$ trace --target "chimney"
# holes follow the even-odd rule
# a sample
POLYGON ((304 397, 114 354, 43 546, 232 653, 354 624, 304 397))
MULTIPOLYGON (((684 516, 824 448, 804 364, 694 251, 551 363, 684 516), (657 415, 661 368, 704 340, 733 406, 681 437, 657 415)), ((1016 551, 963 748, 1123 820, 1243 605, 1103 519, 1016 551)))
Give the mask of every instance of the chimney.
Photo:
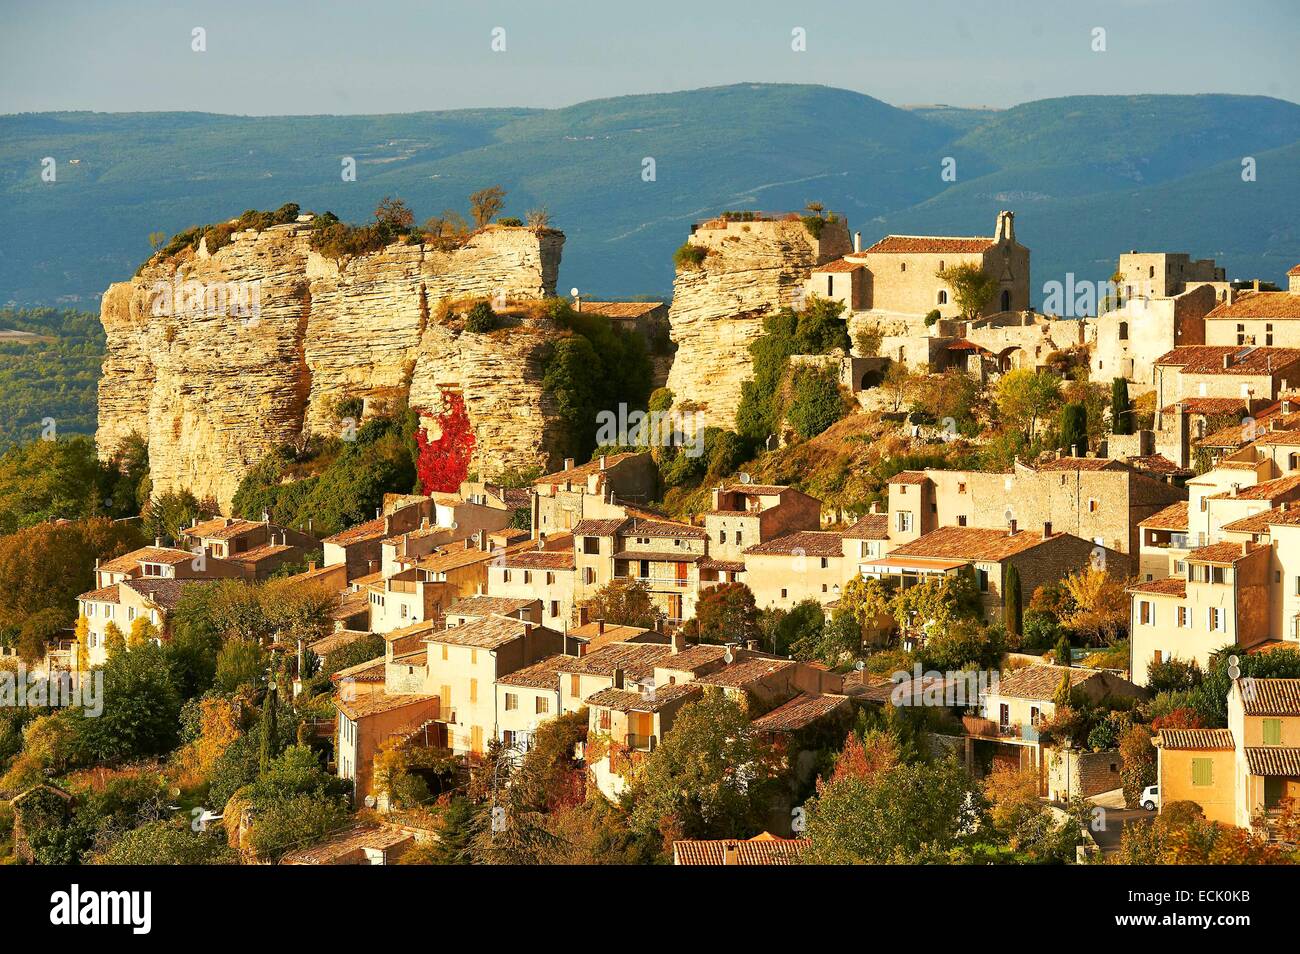
POLYGON ((564 458, 564 470, 567 471, 574 469, 574 458, 564 458))
POLYGON ((746 648, 750 651, 758 652, 759 648, 759 641, 756 639, 751 639, 747 641, 746 648))
POLYGON ((1043 536, 1045 540, 1052 536, 1052 523, 1049 521, 1044 521, 1043 526, 1043 536))
POLYGON ((853 249, 854 253, 861 253, 861 231, 855 231, 853 235, 853 249))
POLYGON ((612 676, 613 680, 613 688, 621 689, 624 688, 624 671, 622 667, 618 667, 613 670, 612 676))
POLYGON ((1252 546, 1250 541, 1243 541, 1241 545, 1242 549, 1242 555, 1244 556, 1249 555, 1252 546))
POLYGON ((193 516, 191 520, 191 528, 197 526, 197 516, 193 516))
POLYGON ((606 455, 601 455, 599 458, 599 469, 603 471, 606 467, 606 463, 607 459, 606 455))
POLYGON ((579 659, 585 656, 588 650, 588 644, 584 641, 579 641, 576 645, 576 655, 579 659))
POLYGON ((1008 535, 1011 536, 1015 535, 1017 531, 1017 520, 1013 518, 1009 520, 1008 525, 1008 535))
POLYGON ((529 621, 524 621, 524 635, 525 639, 531 636, 533 628, 533 623, 529 621))
POLYGON ((671 655, 677 655, 684 651, 686 647, 686 637, 680 632, 675 632, 670 636, 671 655))
POLYGON ((1230 286, 1225 291, 1224 303, 1231 305, 1235 302, 1236 290, 1234 287, 1230 286))
POLYGON ((1252 290, 1257 293, 1260 291, 1260 280, 1257 278, 1253 280, 1252 286, 1252 290))
POLYGON ((739 858, 738 843, 734 841, 726 841, 723 846, 723 866, 735 866, 740 864, 739 858))
POLYGON ((589 608, 581 605, 578 609, 578 626, 585 626, 589 621, 589 608))
POLYGON ((157 548, 162 548, 162 540, 161 536, 155 536, 154 546, 157 548))
POLYGON ((367 561, 367 575, 368 575, 374 572, 375 561, 372 559, 367 561))
POLYGON ((602 635, 605 631, 605 620, 601 618, 596 619, 597 635, 602 635))
POLYGON ((879 502, 872 502, 870 506, 869 513, 872 514, 879 514, 879 502))
POLYGON ((315 572, 317 569, 317 562, 313 560, 307 562, 308 572, 315 572))
POLYGON ((1229 369, 1231 365, 1232 357, 1231 353, 1224 353, 1222 360, 1222 365, 1224 370, 1229 369))

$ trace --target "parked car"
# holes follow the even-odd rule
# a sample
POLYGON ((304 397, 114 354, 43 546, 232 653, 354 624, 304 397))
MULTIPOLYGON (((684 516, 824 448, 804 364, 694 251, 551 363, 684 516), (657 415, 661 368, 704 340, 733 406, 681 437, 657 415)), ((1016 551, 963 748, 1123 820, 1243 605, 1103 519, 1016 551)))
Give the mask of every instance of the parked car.
POLYGON ((1159 785, 1153 785, 1145 788, 1141 795, 1139 804, 1144 809, 1148 811, 1156 811, 1160 806, 1159 785))

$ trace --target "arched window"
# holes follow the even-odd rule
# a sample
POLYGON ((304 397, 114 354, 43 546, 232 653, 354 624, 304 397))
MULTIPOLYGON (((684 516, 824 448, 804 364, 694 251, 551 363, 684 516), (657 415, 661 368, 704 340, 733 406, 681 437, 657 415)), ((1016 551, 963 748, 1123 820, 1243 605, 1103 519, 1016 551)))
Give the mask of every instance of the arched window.
POLYGON ((944 305, 948 303, 948 294, 946 290, 941 290, 938 292, 937 303, 940 305, 944 305))
POLYGON ((1009 311, 1011 306, 1011 298, 1009 290, 1003 290, 1001 294, 1001 311, 1009 311))
POLYGON ((1119 340, 1124 341, 1128 340, 1128 322, 1120 322, 1119 326, 1118 335, 1119 340))

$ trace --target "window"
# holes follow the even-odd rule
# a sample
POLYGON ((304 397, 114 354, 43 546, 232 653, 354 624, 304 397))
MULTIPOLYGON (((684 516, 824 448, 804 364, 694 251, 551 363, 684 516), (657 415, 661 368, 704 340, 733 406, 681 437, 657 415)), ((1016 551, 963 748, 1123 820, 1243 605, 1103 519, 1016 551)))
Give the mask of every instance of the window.
POLYGON ((550 710, 549 707, 549 699, 546 697, 541 696, 536 697, 535 712, 537 714, 548 714, 550 710))
POLYGON ((548 586, 554 584, 556 580, 555 573, 548 571, 545 575, 545 581, 548 586))
POLYGON ((1208 611, 1208 626, 1211 631, 1218 631, 1224 629, 1224 617, 1223 612, 1220 608, 1211 607, 1208 611))
POLYGON ((441 647, 441 658, 443 661, 447 661, 449 657, 449 647, 444 643, 441 647))
POLYGON ((1142 625, 1149 625, 1153 624, 1154 618, 1154 608, 1152 603, 1148 601, 1139 601, 1139 620, 1142 625))
POLYGON ((594 555, 599 554, 600 550, 599 545, 599 538, 587 536, 583 538, 583 548, 582 553, 590 555, 594 555))
POLYGON ((1153 664, 1159 664, 1163 662, 1163 652, 1159 650, 1156 650, 1153 655, 1153 664))
POLYGON ((507 583, 511 582, 511 571, 507 569, 503 571, 503 582, 507 583))
POLYGON ((1129 334, 1128 322, 1120 322, 1119 325, 1118 336, 1119 340, 1124 341, 1128 340, 1129 334))
POLYGON ((787 598, 787 589, 783 588, 782 588, 780 592, 781 594, 781 598, 783 599, 787 598))
POLYGON ((911 532, 912 516, 910 512, 904 511, 899 511, 897 523, 899 532, 911 532))
POLYGON ((477 679, 471 678, 469 681, 469 700, 471 704, 477 703, 477 679))
POLYGON ((1192 758, 1191 763, 1192 786, 1204 787, 1213 785, 1213 760, 1209 758, 1192 758))
POLYGON ((944 305, 948 303, 948 294, 946 290, 939 290, 937 298, 937 304, 944 305))
POLYGON ((504 700, 504 707, 506 711, 514 711, 518 709, 519 705, 519 699, 517 693, 506 693, 504 700))
POLYGON ((405 620, 408 616, 408 607, 404 602, 400 607, 400 618, 405 620))
POLYGON ((820 560, 820 568, 824 569, 828 568, 828 558, 822 557, 820 560))
POLYGON ((471 647, 470 655, 470 659, 471 665, 477 665, 477 649, 471 647))
POLYGON ((574 697, 580 697, 580 675, 571 675, 570 680, 570 695, 574 697))
POLYGON ((1181 628, 1189 626, 1189 611, 1187 606, 1179 605, 1176 610, 1177 618, 1177 626, 1181 628))
POLYGON ((738 529, 735 533, 735 543, 737 547, 742 546, 742 531, 738 529))
POLYGON ((827 275, 827 295, 828 297, 833 295, 833 275, 827 275))
POLYGON ((977 568, 976 573, 979 591, 985 593, 989 592, 989 575, 987 570, 982 568, 977 568))
POLYGON ((532 582, 531 575, 531 571, 525 570, 523 573, 523 584, 529 584, 532 582))
POLYGON ((588 567, 584 569, 584 582, 587 584, 594 584, 595 580, 595 572, 593 568, 588 567))
POLYGON ((1095 513, 1097 510, 1098 502, 1094 499, 1089 499, 1087 505, 1089 513, 1095 513))
POLYGON ((127 607, 127 617, 128 621, 133 621, 136 616, 136 607, 127 607))
POLYGON ((600 709, 598 715, 598 726, 600 730, 609 731, 611 727, 611 717, 610 710, 606 709, 600 709))
POLYGON ((554 618, 559 615, 559 605, 558 601, 552 600, 550 603, 550 616, 554 618))
POLYGON ((726 530, 724 529, 719 531, 718 540, 719 544, 726 544, 726 530))
POLYGON ((1222 584, 1225 580, 1225 572, 1223 567, 1219 566, 1211 566, 1209 569, 1209 580, 1211 583, 1222 584))
POLYGON ((958 494, 965 494, 967 491, 967 486, 965 482, 958 482, 958 494))
POLYGON ((1274 746, 1281 745, 1281 732, 1282 724, 1281 719, 1275 718, 1267 718, 1262 720, 1262 740, 1264 745, 1274 746))
POLYGON ((905 272, 906 270, 906 263, 904 262, 900 262, 900 272, 905 272))
POLYGON ((957 522, 959 526, 963 527, 967 526, 967 516, 963 514, 964 515, 958 515, 957 522))

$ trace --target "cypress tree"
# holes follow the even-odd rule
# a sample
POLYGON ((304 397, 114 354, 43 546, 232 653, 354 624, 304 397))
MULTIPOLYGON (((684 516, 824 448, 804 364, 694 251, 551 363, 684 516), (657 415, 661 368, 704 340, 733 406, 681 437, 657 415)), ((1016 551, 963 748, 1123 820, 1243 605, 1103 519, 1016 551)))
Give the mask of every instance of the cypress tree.
POLYGON ((1087 449, 1087 410, 1084 404, 1077 402, 1071 402, 1064 406, 1061 413, 1061 441, 1070 456, 1083 456, 1087 449))
POLYGON ((1112 381, 1112 433, 1118 435, 1127 435, 1133 433, 1133 423, 1126 379, 1116 377, 1112 381))
POLYGON ((267 693, 263 708, 261 722, 262 736, 259 756, 259 772, 264 773, 268 770, 270 762, 276 757, 277 715, 277 695, 275 679, 271 677, 268 683, 267 693))
POLYGON ((1008 564, 1005 575, 1003 591, 1004 603, 1004 627, 1009 635, 1019 636, 1022 631, 1022 597, 1020 577, 1015 564, 1008 564))

